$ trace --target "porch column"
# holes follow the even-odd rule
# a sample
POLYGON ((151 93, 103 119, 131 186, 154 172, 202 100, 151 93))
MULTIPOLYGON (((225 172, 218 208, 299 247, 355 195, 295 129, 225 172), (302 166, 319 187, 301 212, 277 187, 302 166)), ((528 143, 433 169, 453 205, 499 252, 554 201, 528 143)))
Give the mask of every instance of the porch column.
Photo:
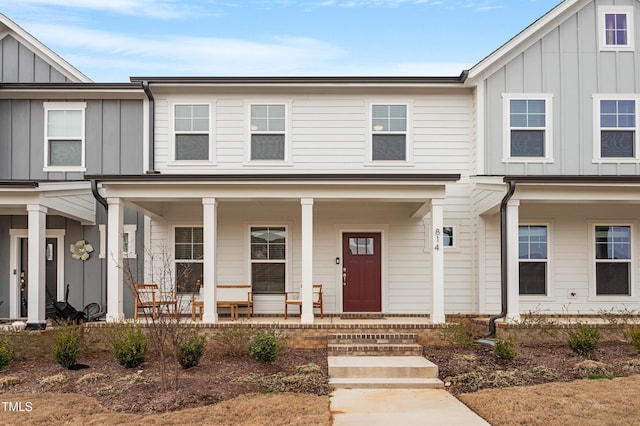
POLYGON ((431 322, 437 324, 445 322, 444 299, 444 265, 443 232, 443 221, 444 199, 431 199, 431 219, 432 239, 432 297, 431 322))
POLYGON ((507 205, 506 215, 507 229, 507 312, 506 321, 513 322, 520 320, 519 295, 519 250, 518 246, 519 236, 519 210, 520 200, 510 200, 507 205))
POLYGON ((35 330, 46 328, 45 309, 46 299, 45 295, 46 291, 45 256, 46 230, 46 214, 48 209, 38 204, 27 205, 28 219, 28 256, 29 260, 28 265, 28 289, 27 328, 35 330))
POLYGON ((301 202, 302 217, 301 224, 302 229, 301 236, 302 241, 301 248, 302 273, 301 292, 302 310, 301 323, 306 324, 311 324, 314 322, 313 301, 313 208, 314 198, 302 198, 301 202))
POLYGON ((204 299, 203 314, 203 323, 216 323, 218 320, 217 307, 217 300, 215 282, 216 243, 217 237, 217 202, 215 198, 202 198, 203 208, 203 274, 204 286, 203 295, 204 299))
POLYGON ((123 284, 122 241, 124 208, 119 198, 111 197, 107 199, 108 204, 107 227, 107 309, 106 318, 107 322, 118 322, 124 320, 123 303, 123 284))

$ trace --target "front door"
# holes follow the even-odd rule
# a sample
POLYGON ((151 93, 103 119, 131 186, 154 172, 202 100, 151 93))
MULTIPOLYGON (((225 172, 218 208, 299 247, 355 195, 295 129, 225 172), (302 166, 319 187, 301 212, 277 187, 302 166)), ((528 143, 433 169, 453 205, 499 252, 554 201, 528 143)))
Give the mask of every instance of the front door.
MULTIPOLYGON (((45 278, 46 286, 45 303, 52 298, 57 301, 58 273, 58 260, 57 238, 46 238, 45 253, 45 278)), ((29 257, 28 259, 28 238, 20 238, 19 242, 20 248, 20 274, 19 278, 20 288, 20 317, 27 317, 28 299, 28 287, 29 283, 28 270, 29 257)))
POLYGON ((360 232, 356 233, 343 233, 343 266, 342 270, 343 292, 343 312, 381 312, 381 233, 373 233, 360 232))

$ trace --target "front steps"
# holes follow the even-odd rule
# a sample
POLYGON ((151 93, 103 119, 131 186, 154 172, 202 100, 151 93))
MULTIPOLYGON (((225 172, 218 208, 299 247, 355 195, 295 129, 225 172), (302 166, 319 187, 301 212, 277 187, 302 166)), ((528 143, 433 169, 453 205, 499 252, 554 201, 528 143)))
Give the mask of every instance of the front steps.
POLYGON ((438 378, 438 367, 422 356, 422 346, 416 343, 416 335, 409 333, 380 333, 370 334, 356 333, 352 334, 342 333, 328 336, 328 368, 331 386, 338 388, 443 388, 443 383, 438 378))

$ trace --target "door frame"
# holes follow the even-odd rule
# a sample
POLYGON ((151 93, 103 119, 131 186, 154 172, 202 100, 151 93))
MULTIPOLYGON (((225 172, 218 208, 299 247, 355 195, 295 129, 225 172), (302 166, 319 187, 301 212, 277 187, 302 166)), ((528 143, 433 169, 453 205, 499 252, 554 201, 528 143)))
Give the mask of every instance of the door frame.
POLYGON ((388 241, 387 237, 388 233, 389 225, 384 224, 356 225, 351 224, 343 225, 335 225, 336 233, 336 241, 337 253, 336 257, 340 259, 340 264, 336 265, 335 283, 336 283, 335 301, 336 305, 334 308, 336 313, 343 313, 343 308, 342 271, 344 259, 343 258, 343 234, 348 233, 380 233, 381 241, 381 311, 386 312, 388 308, 387 297, 387 283, 388 241))
MULTIPOLYGON (((20 302, 19 274, 18 270, 20 255, 20 245, 19 243, 21 238, 28 238, 28 229, 9 229, 10 241, 10 261, 9 276, 10 274, 9 287, 9 314, 10 318, 19 318, 20 302)), ((57 292, 56 296, 57 300, 64 300, 64 243, 65 229, 47 229, 45 238, 53 238, 57 240, 57 292)))

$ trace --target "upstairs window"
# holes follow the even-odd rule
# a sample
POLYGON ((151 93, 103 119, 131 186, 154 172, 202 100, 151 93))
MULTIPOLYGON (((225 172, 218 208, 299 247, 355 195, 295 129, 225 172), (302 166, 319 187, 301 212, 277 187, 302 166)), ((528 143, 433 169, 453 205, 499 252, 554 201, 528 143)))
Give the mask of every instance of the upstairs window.
POLYGON ((635 161, 639 158, 637 144, 637 109, 636 100, 630 97, 614 99, 610 97, 594 96, 594 120, 596 124, 594 155, 595 160, 604 161, 611 159, 618 161, 630 160, 635 161))
POLYGON ((504 161, 550 161, 552 152, 551 143, 551 99, 550 95, 528 96, 505 95, 504 99, 505 119, 505 132, 504 136, 506 157, 504 161))
POLYGON ((250 107, 251 120, 250 127, 250 161, 262 160, 281 161, 286 160, 286 104, 255 104, 250 107))
POLYGON ((631 263, 631 226, 596 225, 595 228, 595 275, 596 295, 631 295, 631 287, 630 289, 632 264, 631 263))
POLYGON ((85 116, 86 102, 44 102, 45 114, 45 158, 44 171, 85 171, 85 116))
POLYGON ((599 8, 599 14, 600 50, 633 50, 633 7, 615 6, 605 6, 599 8))
POLYGON ((519 227, 519 295, 547 295, 548 234, 546 226, 538 225, 525 225, 519 227))
POLYGON ((407 161, 407 105, 383 104, 374 104, 371 108, 371 122, 372 142, 371 157, 372 161, 407 161))
POLYGON ((174 149, 176 161, 211 161, 210 114, 210 104, 176 104, 174 107, 174 132, 175 142, 174 149))

